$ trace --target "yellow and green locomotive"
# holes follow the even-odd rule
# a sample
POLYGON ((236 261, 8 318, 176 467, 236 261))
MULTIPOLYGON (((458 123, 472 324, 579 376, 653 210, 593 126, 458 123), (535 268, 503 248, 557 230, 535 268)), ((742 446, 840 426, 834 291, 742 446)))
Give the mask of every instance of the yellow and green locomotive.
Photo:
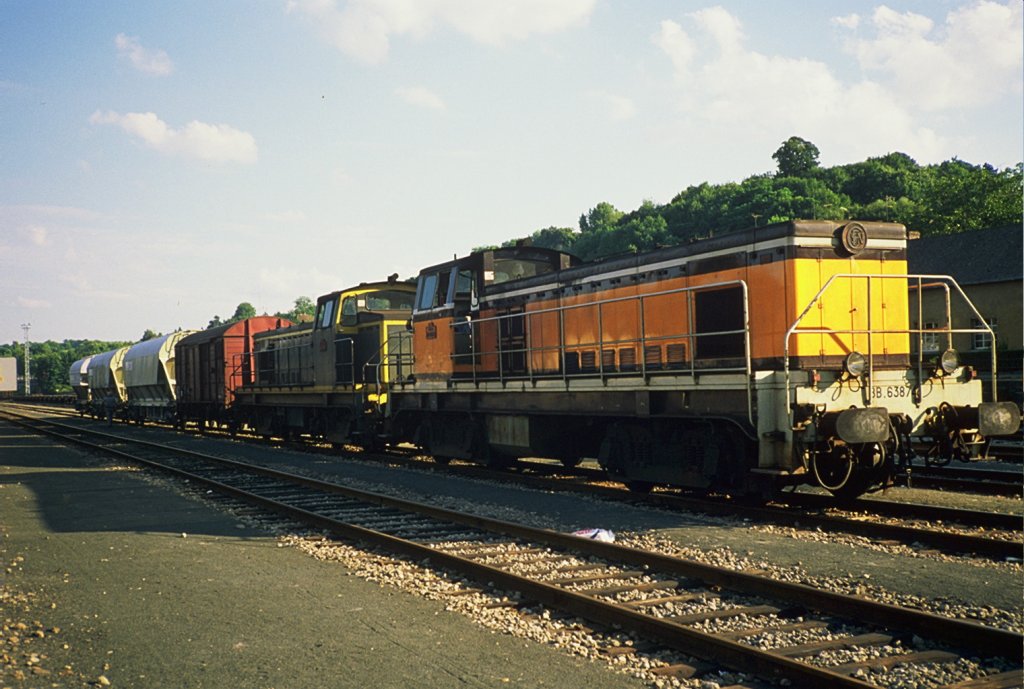
POLYGON ((524 456, 557 458, 568 464, 596 456, 609 473, 642 490, 659 483, 740 491, 768 491, 787 484, 814 482, 839 495, 854 495, 890 483, 916 440, 976 452, 987 436, 1015 432, 1020 414, 1012 403, 983 402, 981 384, 952 348, 951 308, 974 309, 951 277, 907 275, 907 229, 900 224, 875 222, 791 221, 647 253, 579 265, 569 254, 525 245, 479 252, 424 269, 419 275, 412 319, 414 362, 411 378, 395 378, 386 412, 393 439, 409 439, 441 458, 460 457, 499 465, 524 456), (912 316, 931 289, 946 294, 946 323, 926 331, 912 316), (944 338, 950 345, 936 358, 921 347, 922 338, 944 338))
POLYGON ((288 437, 306 435, 336 443, 351 442, 375 445, 381 413, 378 408, 386 403, 388 384, 408 375, 411 356, 402 350, 403 337, 412 309, 415 287, 392 276, 388 281, 363 284, 322 296, 318 299, 313 322, 257 333, 253 338, 255 382, 236 389, 234 406, 241 423, 264 435, 288 437))

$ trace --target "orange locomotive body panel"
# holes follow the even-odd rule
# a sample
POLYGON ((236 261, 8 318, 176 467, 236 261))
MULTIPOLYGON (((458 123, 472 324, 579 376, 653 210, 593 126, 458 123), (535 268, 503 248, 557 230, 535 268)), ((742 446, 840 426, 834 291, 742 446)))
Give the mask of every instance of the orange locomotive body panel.
POLYGON ((454 337, 450 318, 435 318, 415 323, 413 334, 413 350, 416 356, 416 374, 425 380, 447 379, 453 375, 455 368, 452 356, 454 351, 454 337))

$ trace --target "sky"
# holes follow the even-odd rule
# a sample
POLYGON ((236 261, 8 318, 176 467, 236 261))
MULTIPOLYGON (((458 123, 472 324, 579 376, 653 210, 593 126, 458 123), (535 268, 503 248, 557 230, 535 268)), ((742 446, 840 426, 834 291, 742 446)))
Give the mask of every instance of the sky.
POLYGON ((420 268, 550 226, 577 227, 580 215, 604 200, 627 212, 647 200, 663 204, 689 185, 735 181, 776 169, 771 154, 791 135, 814 142, 826 167, 901 151, 924 165, 954 158, 1004 168, 1022 161, 1024 24, 1021 0, 734 0, 718 3, 672 0, 179 0, 173 2, 0 0, 0 344, 23 340, 25 323, 32 341, 75 339, 138 340, 145 330, 203 329, 214 316, 230 317, 240 302, 251 302, 260 313, 289 310, 298 295, 311 297, 390 275, 413 277, 420 268))

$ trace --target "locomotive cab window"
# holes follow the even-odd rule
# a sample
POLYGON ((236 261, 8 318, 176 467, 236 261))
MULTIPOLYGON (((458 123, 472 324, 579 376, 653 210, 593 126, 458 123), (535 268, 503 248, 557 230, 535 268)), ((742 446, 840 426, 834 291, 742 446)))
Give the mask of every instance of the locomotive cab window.
POLYGON ((478 298, 476 284, 476 275, 474 271, 467 269, 460 269, 456 278, 454 296, 452 300, 457 307, 462 306, 463 308, 468 305, 472 310, 478 307, 478 298))
POLYGON ((357 318, 358 306, 356 297, 347 297, 342 301, 341 320, 341 324, 344 326, 352 326, 357 324, 357 318))
POLYGON ((417 306, 417 310, 423 311, 431 308, 436 290, 438 276, 435 274, 428 274, 420 277, 418 289, 417 306))
POLYGON ((451 281, 451 270, 445 270, 440 272, 421 276, 418 292, 417 310, 422 311, 430 310, 442 307, 449 303, 448 295, 451 281))
POLYGON ((694 294, 695 316, 695 333, 702 336, 696 337, 695 358, 704 359, 737 358, 745 356, 744 336, 742 332, 744 328, 744 314, 743 291, 740 286, 699 291, 694 294))
POLYGON ((495 258, 492 283, 497 284, 512 280, 546 274, 554 271, 554 267, 549 262, 542 260, 535 260, 520 258, 495 258))
POLYGON ((365 300, 365 309, 368 311, 398 311, 409 312, 412 310, 414 297, 407 292, 399 291, 385 290, 367 294, 365 300))
POLYGON ((320 303, 317 311, 316 322, 318 328, 331 328, 334 324, 334 316, 335 300, 331 299, 320 303))
POLYGON ((395 290, 382 290, 347 297, 342 301, 341 318, 342 325, 347 326, 357 325, 360 313, 371 313, 395 311, 407 313, 413 310, 414 297, 411 293, 395 290))

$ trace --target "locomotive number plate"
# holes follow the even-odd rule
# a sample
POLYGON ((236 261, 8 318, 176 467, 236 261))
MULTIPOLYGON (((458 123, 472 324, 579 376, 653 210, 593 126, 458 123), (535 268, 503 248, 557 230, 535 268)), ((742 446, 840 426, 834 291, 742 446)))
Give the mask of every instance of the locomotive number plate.
POLYGON ((883 385, 879 386, 873 386, 869 387, 869 397, 872 399, 896 399, 909 398, 911 395, 911 387, 904 385, 883 385))

